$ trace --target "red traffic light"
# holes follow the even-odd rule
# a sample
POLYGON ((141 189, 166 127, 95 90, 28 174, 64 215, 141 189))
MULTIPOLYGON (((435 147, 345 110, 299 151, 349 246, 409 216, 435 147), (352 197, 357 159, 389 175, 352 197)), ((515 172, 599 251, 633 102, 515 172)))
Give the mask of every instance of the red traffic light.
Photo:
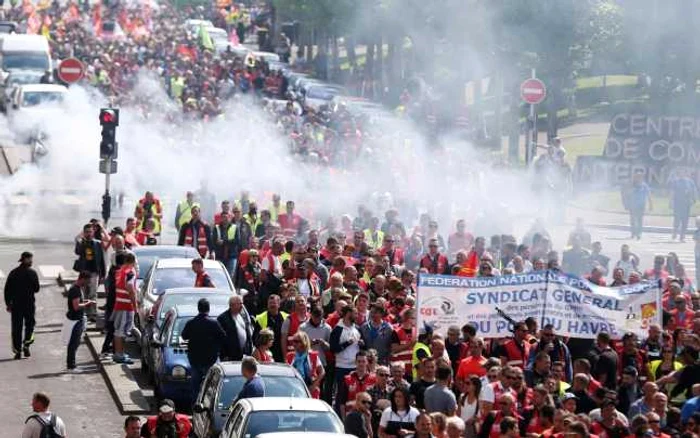
POLYGON ((99 118, 101 125, 110 124, 118 125, 118 110, 110 109, 102 109, 101 108, 99 118))

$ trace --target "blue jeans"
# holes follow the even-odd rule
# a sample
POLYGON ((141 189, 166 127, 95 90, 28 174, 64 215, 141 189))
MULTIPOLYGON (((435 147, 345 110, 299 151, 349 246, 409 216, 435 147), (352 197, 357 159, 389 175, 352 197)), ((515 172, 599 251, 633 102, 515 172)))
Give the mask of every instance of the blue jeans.
POLYGON ((235 271, 237 264, 237 259, 235 258, 231 258, 223 261, 223 263, 225 267, 229 273, 232 279, 235 281, 235 271))
POLYGON ((687 231, 689 218, 690 214, 690 205, 683 205, 673 209, 673 214, 674 218, 673 223, 673 236, 679 234, 681 240, 684 240, 687 231))
POLYGON ((630 209, 630 221, 631 233, 633 237, 641 237, 643 227, 643 223, 644 209, 630 209))
POLYGON ((76 364, 76 353, 80 343, 81 338, 85 325, 85 317, 76 322, 73 328, 67 349, 67 368, 70 369, 75 368, 76 364))

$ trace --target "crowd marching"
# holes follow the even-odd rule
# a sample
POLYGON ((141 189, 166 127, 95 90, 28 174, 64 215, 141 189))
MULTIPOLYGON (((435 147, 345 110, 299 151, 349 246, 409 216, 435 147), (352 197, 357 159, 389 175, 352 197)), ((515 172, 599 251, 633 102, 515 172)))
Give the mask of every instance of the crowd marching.
MULTIPOLYGON (((178 245, 195 247, 201 258, 222 261, 237 288, 248 291, 241 300, 232 298, 231 311, 185 331, 195 391, 206 370, 218 359, 239 361, 251 356, 258 362, 286 362, 296 368, 314 396, 330 403, 345 422, 347 432, 360 437, 589 437, 614 438, 651 436, 692 438, 700 435, 700 321, 700 297, 675 254, 655 257, 653 266, 645 267, 627 244, 621 246, 619 260, 608 259, 581 221, 571 233, 566 251, 557 252, 544 225, 537 221, 521 239, 511 235, 473 236, 462 218, 445 234, 433 217, 389 204, 383 209, 360 206, 355 216, 319 217, 281 196, 243 191, 236 199, 223 200, 218 207, 210 198, 189 192, 173 213, 165 211, 156 194, 147 191, 124 226, 107 230, 96 219, 85 225, 76 243, 78 280, 68 293, 68 319, 75 321, 68 345, 67 368, 72 369, 86 320, 95 320, 99 311, 96 303, 98 283, 107 284, 110 333, 103 349, 116 362, 131 363, 123 344, 131 332, 136 306, 136 261, 130 247, 161 244, 163 228, 175 225, 178 245), (602 332, 595 341, 561 338, 551 326, 538 327, 538 320, 515 321, 510 337, 483 339, 472 324, 450 327, 445 338, 415 323, 416 277, 424 273, 487 277, 559 269, 601 285, 618 286, 645 281, 658 282, 663 292, 664 324, 651 326, 644 339, 628 333, 619 341, 602 332), (239 315, 252 327, 241 331, 239 315)), ((286 78, 260 59, 251 62, 229 50, 216 53, 203 46, 201 34, 189 32, 181 23, 188 18, 201 18, 204 9, 178 9, 166 3, 130 5, 122 2, 33 4, 27 1, 10 9, 6 17, 25 24, 29 32, 46 34, 58 59, 76 55, 88 65, 88 82, 123 104, 141 108, 145 118, 150 111, 148 98, 129 92, 143 71, 159 78, 181 110, 172 116, 206 120, 223 116, 224 102, 239 93, 286 99, 286 78), (114 40, 101 35, 103 21, 117 21, 128 37, 114 40)), ((361 121, 342 106, 317 110, 291 98, 282 107, 267 106, 277 122, 290 136, 294 152, 336 165, 356 155, 372 140, 361 121)), ((32 253, 23 253, 20 265, 6 281, 5 300, 12 312, 14 357, 29 356, 34 335, 22 337, 23 322, 32 335, 33 303, 13 301, 13 284, 37 280, 31 273, 32 253)), ((167 399, 160 405, 158 416, 186 431, 188 422, 167 399)), ((142 426, 138 417, 125 420, 126 437, 148 436, 159 420, 151 420, 142 426)), ((32 401, 38 418, 27 427, 51 420, 48 395, 38 392, 32 401)), ((240 39, 244 14, 214 13, 240 39)), ((198 258, 192 262, 196 287, 216 287, 198 258)), ((264 388, 245 386, 248 395, 259 395, 264 388)), ((208 302, 200 302, 199 311, 208 314, 208 302)))

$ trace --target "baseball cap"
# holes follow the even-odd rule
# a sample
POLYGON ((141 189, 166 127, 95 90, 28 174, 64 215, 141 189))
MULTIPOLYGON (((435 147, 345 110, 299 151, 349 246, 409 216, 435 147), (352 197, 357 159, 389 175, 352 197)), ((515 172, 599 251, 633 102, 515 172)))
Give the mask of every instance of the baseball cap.
POLYGON ((562 398, 561 401, 564 402, 572 399, 577 400, 578 400, 578 398, 575 394, 571 393, 565 393, 562 398))
POLYGON ((26 252, 22 252, 19 260, 20 262, 28 258, 33 258, 33 254, 31 252, 25 251, 26 252))
POLYGON ((169 399, 164 399, 161 403, 159 407, 159 412, 162 413, 169 413, 174 412, 175 408, 175 405, 173 401, 169 399))

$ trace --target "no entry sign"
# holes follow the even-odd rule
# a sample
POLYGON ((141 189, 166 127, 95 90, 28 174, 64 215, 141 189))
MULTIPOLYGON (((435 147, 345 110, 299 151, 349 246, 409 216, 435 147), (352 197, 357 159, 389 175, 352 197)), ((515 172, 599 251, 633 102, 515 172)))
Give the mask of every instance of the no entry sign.
POLYGON ((524 102, 532 105, 536 105, 542 102, 546 97, 546 88, 544 83, 540 80, 535 78, 531 78, 526 80, 522 83, 520 88, 521 92, 521 97, 524 102))
POLYGON ((84 76, 85 72, 85 67, 81 61, 75 58, 67 58, 61 62, 58 68, 58 76, 63 82, 68 83, 74 83, 79 81, 84 76))

